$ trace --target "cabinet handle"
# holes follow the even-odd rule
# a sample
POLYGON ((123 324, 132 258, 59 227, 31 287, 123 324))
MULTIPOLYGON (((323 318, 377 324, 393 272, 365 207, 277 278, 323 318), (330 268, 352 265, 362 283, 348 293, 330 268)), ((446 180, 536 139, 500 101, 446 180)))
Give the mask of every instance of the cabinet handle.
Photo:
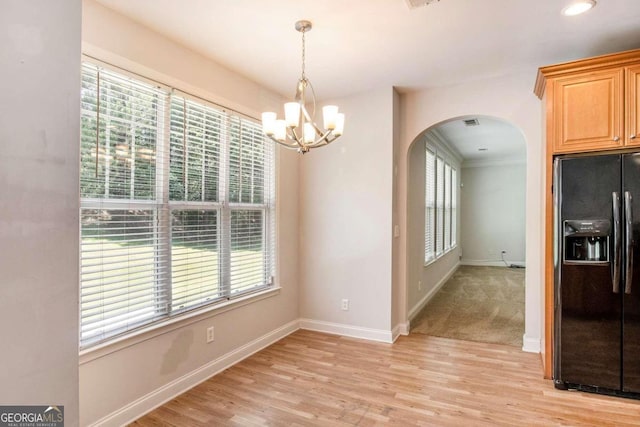
POLYGON ((633 134, 628 138, 632 139, 636 139, 636 135, 634 134, 633 134))
POLYGON ((616 142, 620 140, 620 137, 618 136, 614 136, 613 138, 613 142, 614 141, 616 142))

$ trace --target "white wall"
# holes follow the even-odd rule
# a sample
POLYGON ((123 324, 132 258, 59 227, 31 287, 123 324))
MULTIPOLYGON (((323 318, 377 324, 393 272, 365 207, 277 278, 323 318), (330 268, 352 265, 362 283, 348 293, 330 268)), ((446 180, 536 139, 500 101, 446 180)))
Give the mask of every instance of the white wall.
POLYGON ((393 157, 392 220, 394 228, 392 251, 392 318, 393 336, 394 340, 399 334, 408 334, 408 325, 402 317, 404 300, 402 298, 401 288, 403 288, 401 281, 401 267, 399 263, 400 249, 399 222, 398 183, 399 179, 398 172, 398 163, 400 155, 401 144, 400 135, 400 95, 394 88, 393 95, 393 157))
POLYGON ((477 167, 463 167, 461 181, 463 186, 460 190, 460 198, 462 263, 470 265, 505 265, 501 258, 501 251, 506 250, 505 259, 510 263, 523 264, 525 260, 525 212, 526 164, 497 164, 477 167))
POLYGON ((66 426, 78 426, 78 226, 79 198, 78 181, 80 31, 81 1, 52 2, 48 0, 4 0, 0 11, 0 94, 0 209, 0 336, 3 342, 0 357, 0 403, 28 405, 64 405, 66 426))
MULTIPOLYGON (((298 220, 298 154, 280 149, 277 166, 278 264, 276 282, 282 288, 272 296, 224 311, 216 311, 134 339, 82 356, 80 363, 80 423, 85 426, 100 420, 111 425, 123 423, 153 403, 157 404, 196 379, 211 374, 224 365, 256 349, 256 340, 268 341, 275 331, 287 332, 287 326, 298 319, 298 253, 297 242, 298 220), (208 326, 215 326, 215 342, 205 344, 205 331, 208 326)), ((92 56, 217 102, 255 117, 263 110, 280 108, 282 100, 254 83, 134 22, 90 0, 83 2, 83 51, 92 56)), ((71 169, 73 177, 72 188, 77 189, 77 137, 72 140, 74 165, 71 169)), ((73 240, 77 244, 77 216, 67 220, 74 229, 73 240)), ((77 270, 77 250, 69 251, 77 270)), ((76 318, 78 311, 74 308, 68 311, 76 318)), ((77 299, 77 279, 73 291, 77 299)), ((78 93, 79 83, 74 86, 74 94, 78 93)))
POLYGON ((526 293, 526 303, 524 349, 539 352, 542 327, 541 311, 543 278, 542 241, 543 234, 542 177, 543 169, 540 102, 532 92, 536 74, 536 69, 527 69, 515 74, 478 81, 474 80, 457 85, 426 90, 418 90, 403 94, 401 98, 401 156, 399 162, 399 194, 401 230, 401 241, 399 262, 402 267, 407 266, 401 281, 406 288, 403 296, 406 311, 410 310, 408 291, 409 286, 407 274, 410 270, 408 251, 411 250, 407 237, 408 225, 407 220, 409 188, 409 148, 426 129, 445 120, 466 115, 489 115, 507 120, 522 131, 527 144, 526 199, 526 293))
MULTIPOLYGON (((408 317, 410 321, 423 308, 455 270, 459 263, 460 247, 460 209, 457 210, 458 245, 435 261, 425 266, 424 262, 425 246, 424 242, 425 230, 425 187, 426 183, 425 170, 426 153, 425 142, 426 136, 411 146, 408 156, 409 166, 408 170, 407 239, 408 244, 407 277, 407 297, 408 317)), ((445 148, 436 142, 432 141, 445 156, 450 163, 459 171, 460 167, 456 158, 445 148)), ((457 206, 460 206, 460 191, 457 190, 457 206)))
POLYGON ((376 339, 388 339, 391 328, 392 284, 393 113, 393 88, 386 88, 332 101, 346 114, 345 134, 332 145, 306 154, 302 160, 300 192, 300 239, 301 261, 300 280, 301 284, 300 305, 301 318, 308 319, 302 326, 348 334, 370 333, 370 337, 376 339), (340 299, 350 299, 350 311, 341 311, 340 299))

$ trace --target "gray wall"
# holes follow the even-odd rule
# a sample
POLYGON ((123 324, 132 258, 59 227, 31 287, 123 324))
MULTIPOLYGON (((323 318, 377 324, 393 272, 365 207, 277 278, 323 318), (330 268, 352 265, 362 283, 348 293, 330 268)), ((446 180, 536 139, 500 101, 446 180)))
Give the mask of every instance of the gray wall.
POLYGON ((0 355, 0 404, 64 405, 67 426, 78 426, 78 212, 79 208, 78 167, 81 4, 79 0, 56 1, 44 0, 3 0, 0 13, 0 95, 0 200, 0 330, 3 350, 0 355))
MULTIPOLYGON (((346 117, 345 134, 332 145, 309 153, 302 159, 300 196, 301 264, 300 278, 301 286, 300 311, 301 317, 317 322, 326 322, 348 328, 365 328, 377 331, 382 335, 391 331, 392 279, 393 120, 394 92, 390 87, 332 101, 344 112, 346 117), (341 311, 340 299, 350 299, 350 311, 341 311)), ((342 328, 341 333, 350 333, 342 328)))
POLYGON ((501 259, 501 250, 506 250, 505 259, 510 263, 522 264, 525 260, 525 228, 526 164, 508 164, 506 165, 491 165, 479 167, 463 167, 462 172, 462 181, 460 209, 461 217, 461 228, 462 264, 505 266, 501 259))

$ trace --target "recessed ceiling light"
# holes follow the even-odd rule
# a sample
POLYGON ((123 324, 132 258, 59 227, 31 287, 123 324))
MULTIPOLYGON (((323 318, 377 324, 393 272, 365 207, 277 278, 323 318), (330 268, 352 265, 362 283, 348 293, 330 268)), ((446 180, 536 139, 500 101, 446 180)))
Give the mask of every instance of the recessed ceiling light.
POLYGON ((439 0, 406 0, 407 6, 408 4, 409 9, 414 9, 422 6, 426 6, 433 2, 434 1, 441 1, 439 0))
POLYGON ((593 8, 596 4, 596 0, 581 0, 577 1, 573 1, 562 10, 562 14, 566 16, 573 16, 581 14, 593 8))

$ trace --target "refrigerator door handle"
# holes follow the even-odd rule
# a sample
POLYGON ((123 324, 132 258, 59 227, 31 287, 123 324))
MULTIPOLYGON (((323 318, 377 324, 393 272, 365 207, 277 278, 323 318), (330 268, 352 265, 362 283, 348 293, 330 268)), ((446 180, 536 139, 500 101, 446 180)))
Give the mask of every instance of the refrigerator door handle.
POLYGON ((633 253, 632 228, 633 224, 632 215, 632 197, 629 191, 625 191, 624 195, 625 209, 625 294, 631 294, 631 288, 633 272, 633 253))
POLYGON ((617 192, 612 193, 613 218, 614 250, 612 271, 613 293, 619 293, 620 271, 621 244, 620 237, 620 198, 617 192))

